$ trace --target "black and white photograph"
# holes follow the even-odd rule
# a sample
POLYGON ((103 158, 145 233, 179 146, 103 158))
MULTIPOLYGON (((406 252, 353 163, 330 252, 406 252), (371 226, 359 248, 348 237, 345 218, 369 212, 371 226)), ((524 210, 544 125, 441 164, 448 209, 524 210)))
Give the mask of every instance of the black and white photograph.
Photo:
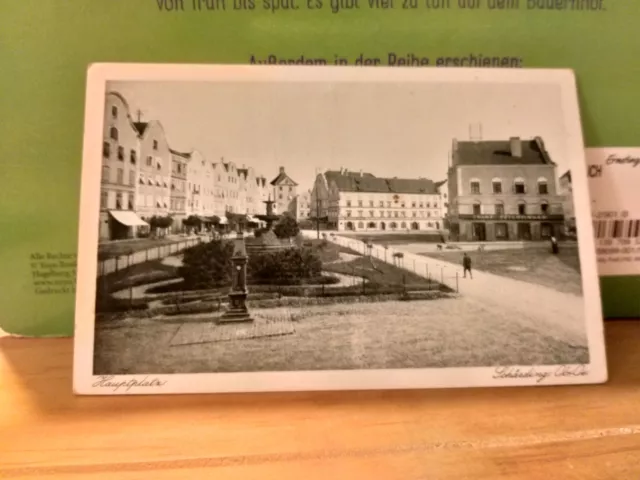
POLYGON ((582 134, 574 75, 567 70, 352 67, 219 66, 96 64, 88 73, 80 226, 74 372, 74 391, 83 394, 121 394, 514 386, 604 382, 607 376, 599 291, 582 134))

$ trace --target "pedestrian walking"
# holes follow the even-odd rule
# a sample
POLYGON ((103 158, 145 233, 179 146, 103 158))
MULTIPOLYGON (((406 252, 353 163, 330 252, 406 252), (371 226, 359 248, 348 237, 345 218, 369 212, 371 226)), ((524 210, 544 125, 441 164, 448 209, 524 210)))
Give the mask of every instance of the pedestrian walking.
POLYGON ((467 271, 468 272, 471 279, 473 278, 472 275, 472 264, 471 259, 466 252, 463 255, 463 278, 466 278, 467 271))
POLYGON ((559 252, 559 247, 558 242, 555 236, 551 236, 550 238, 551 248, 553 254, 558 254, 559 252))

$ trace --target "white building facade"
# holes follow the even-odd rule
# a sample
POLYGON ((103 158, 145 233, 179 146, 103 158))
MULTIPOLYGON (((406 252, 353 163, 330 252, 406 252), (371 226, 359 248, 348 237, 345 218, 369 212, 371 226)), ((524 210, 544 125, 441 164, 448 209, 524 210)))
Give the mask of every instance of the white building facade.
POLYGON ((342 169, 338 171, 329 171, 317 175, 310 199, 310 218, 319 217, 328 227, 340 231, 438 231, 443 229, 443 221, 442 196, 433 180, 423 178, 413 179, 385 178, 376 177, 370 173, 354 172, 342 169))

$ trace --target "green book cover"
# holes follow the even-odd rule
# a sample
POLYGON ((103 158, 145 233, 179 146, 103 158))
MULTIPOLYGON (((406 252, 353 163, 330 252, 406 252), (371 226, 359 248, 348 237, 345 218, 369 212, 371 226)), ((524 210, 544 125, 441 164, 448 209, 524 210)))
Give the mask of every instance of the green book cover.
MULTIPOLYGON (((78 234, 78 213, 86 75, 89 64, 103 62, 258 64, 271 63, 361 65, 382 65, 443 68, 461 66, 496 68, 558 67, 575 69, 579 84, 585 139, 588 146, 637 144, 635 125, 629 121, 640 106, 640 93, 637 89, 639 38, 631 34, 640 15, 640 4, 631 1, 585 0, 0 0, 0 114, 1 187, 0 194, 0 301, 4 307, 0 319, 2 329, 12 334, 32 336, 63 336, 73 334, 75 256, 78 234), (42 288, 42 281, 55 279, 55 287, 42 288)), ((638 287, 637 279, 612 277, 604 280, 605 314, 640 315, 632 303, 623 313, 605 304, 611 292, 638 287)))

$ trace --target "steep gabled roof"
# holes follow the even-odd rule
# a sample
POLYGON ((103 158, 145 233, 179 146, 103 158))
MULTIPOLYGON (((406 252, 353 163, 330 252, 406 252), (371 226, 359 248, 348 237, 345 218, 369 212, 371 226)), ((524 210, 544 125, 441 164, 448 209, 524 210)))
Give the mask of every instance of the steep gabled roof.
POLYGON ((340 191, 347 192, 380 193, 419 194, 437 194, 437 188, 432 180, 422 178, 416 179, 386 178, 376 177, 369 173, 362 173, 343 171, 326 171, 325 176, 328 183, 333 182, 340 191))
POLYGON ((568 170, 559 178, 563 179, 566 178, 571 184, 572 179, 571 172, 572 171, 568 170))
POLYGON ((515 157, 511 149, 511 140, 489 141, 458 141, 454 154, 454 166, 463 165, 533 165, 554 164, 548 154, 540 137, 535 137, 534 139, 526 140, 519 140, 521 147, 521 155, 515 157))
POLYGON ((283 183, 287 181, 287 180, 293 184, 293 186, 297 186, 298 184, 290 177, 284 171, 280 171, 280 173, 269 183, 274 186, 275 186, 283 183))

